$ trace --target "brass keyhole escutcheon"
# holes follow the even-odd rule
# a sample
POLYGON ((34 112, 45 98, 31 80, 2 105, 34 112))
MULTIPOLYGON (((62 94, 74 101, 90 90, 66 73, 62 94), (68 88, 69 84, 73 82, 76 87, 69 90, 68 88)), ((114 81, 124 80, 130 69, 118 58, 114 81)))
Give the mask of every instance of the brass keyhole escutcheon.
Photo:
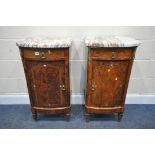
POLYGON ((112 59, 115 59, 116 57, 116 53, 114 52, 112 52, 112 59))
POLYGON ((45 58, 45 53, 43 51, 41 54, 41 59, 45 59, 46 57, 45 58))

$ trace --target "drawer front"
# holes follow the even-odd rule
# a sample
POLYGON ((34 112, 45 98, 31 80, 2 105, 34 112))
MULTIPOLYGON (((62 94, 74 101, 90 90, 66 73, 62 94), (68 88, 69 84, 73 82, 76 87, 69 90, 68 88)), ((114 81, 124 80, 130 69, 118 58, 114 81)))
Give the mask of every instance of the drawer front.
POLYGON ((103 60, 129 60, 134 59, 135 52, 131 49, 95 49, 91 51, 90 57, 103 60))
POLYGON ((41 60, 49 60, 60 59, 64 59, 65 57, 65 50, 63 49, 52 49, 48 50, 44 49, 46 50, 36 49, 23 49, 22 51, 24 59, 28 59, 41 60))

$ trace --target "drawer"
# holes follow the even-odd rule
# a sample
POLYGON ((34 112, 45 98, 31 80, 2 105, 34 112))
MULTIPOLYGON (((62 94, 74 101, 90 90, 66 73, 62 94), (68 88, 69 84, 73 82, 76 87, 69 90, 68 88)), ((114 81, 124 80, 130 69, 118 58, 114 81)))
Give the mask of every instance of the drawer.
POLYGON ((95 49, 91 50, 90 57, 103 60, 129 60, 134 59, 134 57, 135 53, 133 49, 102 49, 98 48, 100 49, 95 49))
POLYGON ((22 49, 21 53, 23 54, 24 59, 28 59, 41 60, 49 60, 60 59, 64 59, 65 57, 65 50, 63 49, 48 49, 50 50, 44 49, 45 50, 37 49, 22 49))

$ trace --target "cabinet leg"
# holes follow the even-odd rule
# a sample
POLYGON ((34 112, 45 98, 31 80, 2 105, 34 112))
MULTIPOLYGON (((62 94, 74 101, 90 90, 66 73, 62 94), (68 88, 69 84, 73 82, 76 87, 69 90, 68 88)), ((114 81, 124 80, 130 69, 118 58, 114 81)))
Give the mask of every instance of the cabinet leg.
POLYGON ((90 114, 86 112, 85 113, 85 118, 86 122, 89 122, 90 118, 90 114))
POLYGON ((123 116, 123 113, 118 113, 118 122, 120 122, 123 116))
POLYGON ((69 112, 65 114, 66 120, 69 122, 71 118, 71 112, 69 112))
POLYGON ((33 113, 32 112, 32 116, 35 121, 37 120, 37 112, 33 113))
POLYGON ((32 116, 35 121, 37 120, 37 112, 33 109, 31 109, 32 112, 32 116))

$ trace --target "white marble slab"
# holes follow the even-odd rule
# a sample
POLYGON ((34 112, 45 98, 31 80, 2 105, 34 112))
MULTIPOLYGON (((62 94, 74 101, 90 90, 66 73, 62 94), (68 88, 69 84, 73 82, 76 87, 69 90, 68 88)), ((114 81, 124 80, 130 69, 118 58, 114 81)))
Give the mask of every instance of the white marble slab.
POLYGON ((15 44, 20 47, 24 47, 37 48, 63 48, 70 47, 71 45, 71 39, 69 38, 29 38, 21 41, 19 41, 15 44))
POLYGON ((87 37, 85 38, 85 42, 86 46, 93 47, 133 47, 138 46, 142 43, 140 41, 129 37, 119 36, 105 36, 101 37, 87 37))

